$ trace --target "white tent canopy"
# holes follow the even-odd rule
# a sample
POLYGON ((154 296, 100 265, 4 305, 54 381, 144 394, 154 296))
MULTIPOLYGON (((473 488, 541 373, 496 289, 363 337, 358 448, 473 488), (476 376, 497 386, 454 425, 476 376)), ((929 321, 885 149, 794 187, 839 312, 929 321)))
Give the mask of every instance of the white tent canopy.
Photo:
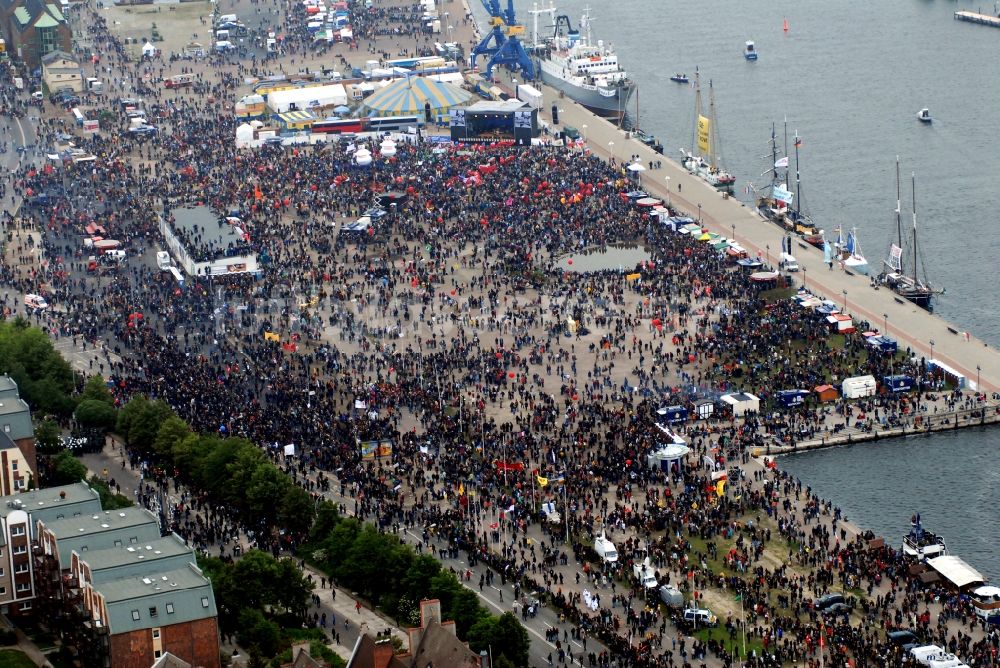
POLYGON ((293 107, 299 110, 306 110, 318 107, 331 107, 347 104, 346 88, 341 84, 331 84, 321 86, 314 86, 273 91, 268 94, 267 104, 275 113, 285 113, 293 107))
POLYGON ((151 43, 146 41, 142 47, 142 54, 145 58, 146 56, 150 57, 155 56, 157 52, 157 48, 151 43))
POLYGON ((720 396, 721 401, 732 407, 734 417, 738 417, 742 416, 748 412, 758 412, 760 408, 760 398, 750 393, 731 393, 720 396))
POLYGON ((957 588, 961 588, 976 584, 982 584, 986 581, 984 576, 957 556, 948 555, 927 560, 927 564, 957 588))

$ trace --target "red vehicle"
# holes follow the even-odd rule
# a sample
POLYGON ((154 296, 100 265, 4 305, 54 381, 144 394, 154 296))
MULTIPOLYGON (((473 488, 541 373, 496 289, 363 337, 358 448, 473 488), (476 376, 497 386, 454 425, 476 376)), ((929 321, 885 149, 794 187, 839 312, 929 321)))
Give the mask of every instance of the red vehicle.
POLYGON ((168 77, 165 81, 165 88, 172 89, 179 88, 193 85, 194 81, 194 74, 181 74, 168 77))

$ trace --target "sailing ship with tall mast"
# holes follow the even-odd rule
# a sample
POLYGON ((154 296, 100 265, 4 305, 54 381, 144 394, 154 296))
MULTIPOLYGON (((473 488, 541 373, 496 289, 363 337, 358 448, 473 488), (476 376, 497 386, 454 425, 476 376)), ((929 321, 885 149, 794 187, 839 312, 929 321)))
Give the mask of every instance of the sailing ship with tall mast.
POLYGON ((801 182, 799 164, 799 149, 801 142, 796 131, 794 138, 795 190, 791 192, 787 183, 790 173, 791 164, 788 155, 786 121, 784 133, 784 155, 780 158, 774 123, 772 125, 770 166, 760 176, 770 175, 770 183, 762 188, 756 200, 757 213, 785 229, 799 234, 809 243, 822 247, 823 241, 822 231, 817 230, 811 219, 801 208, 801 182))
POLYGON ((698 176, 717 189, 732 196, 735 186, 735 177, 724 170, 720 164, 720 146, 715 109, 714 92, 711 81, 709 83, 709 108, 707 117, 703 115, 699 72, 696 68, 695 77, 695 135, 692 152, 682 149, 682 164, 689 172, 698 176))
POLYGON ((925 309, 932 310, 932 300, 934 295, 943 293, 943 289, 936 289, 919 276, 919 251, 917 241, 917 224, 915 174, 911 175, 912 199, 912 228, 910 236, 904 240, 902 228, 900 170, 899 161, 897 156, 896 167, 897 195, 896 218, 896 241, 890 244, 887 258, 883 261, 885 268, 878 278, 879 282, 888 286, 900 296, 925 309), (912 263, 907 274, 903 261, 904 253, 904 241, 909 243, 907 250, 912 250, 912 263))

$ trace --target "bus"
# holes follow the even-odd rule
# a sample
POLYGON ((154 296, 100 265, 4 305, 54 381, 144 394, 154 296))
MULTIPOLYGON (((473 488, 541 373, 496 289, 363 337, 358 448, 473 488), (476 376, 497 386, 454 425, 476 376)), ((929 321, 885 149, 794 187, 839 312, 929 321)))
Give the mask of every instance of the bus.
POLYGON ((193 85, 194 81, 194 74, 180 74, 168 77, 165 81, 165 87, 169 89, 179 88, 193 85))
POLYGON ((183 289, 185 282, 183 274, 175 266, 171 266, 167 269, 177 282, 179 287, 183 289))
POLYGON ((359 133, 364 131, 363 123, 363 119, 350 119, 328 118, 323 120, 317 121, 311 127, 312 132, 318 134, 330 134, 359 133))
POLYGON ((411 128, 419 127, 424 125, 424 121, 422 116, 412 115, 407 116, 375 117, 366 118, 366 130, 370 132, 404 132, 411 128))
POLYGON ((70 111, 74 117, 77 126, 83 127, 86 118, 79 108, 75 107, 70 111))

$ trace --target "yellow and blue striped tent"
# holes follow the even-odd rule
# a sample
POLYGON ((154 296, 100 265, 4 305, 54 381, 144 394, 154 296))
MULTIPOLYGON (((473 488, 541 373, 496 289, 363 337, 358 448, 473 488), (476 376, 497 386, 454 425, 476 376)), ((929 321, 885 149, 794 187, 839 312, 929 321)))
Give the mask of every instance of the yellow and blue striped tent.
POLYGON ((370 96, 363 103, 371 113, 384 116, 421 115, 425 112, 425 103, 429 102, 433 113, 445 111, 453 107, 464 105, 472 97, 471 93, 455 85, 422 77, 408 77, 393 82, 370 96))
POLYGON ((317 116, 312 112, 299 110, 301 111, 291 111, 275 115, 278 121, 281 126, 289 130, 300 130, 309 128, 317 120, 317 116))

